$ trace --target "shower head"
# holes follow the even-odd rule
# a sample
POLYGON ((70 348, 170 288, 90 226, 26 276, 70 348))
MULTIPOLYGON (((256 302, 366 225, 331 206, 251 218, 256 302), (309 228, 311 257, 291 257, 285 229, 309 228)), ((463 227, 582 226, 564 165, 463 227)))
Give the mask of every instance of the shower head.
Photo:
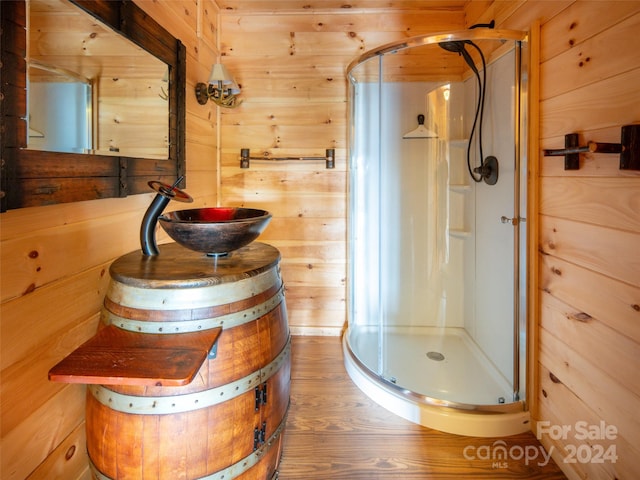
POLYGON ((475 74, 479 73, 470 55, 466 49, 465 44, 472 44, 471 41, 466 40, 464 41, 450 41, 440 42, 438 45, 445 50, 453 53, 457 53, 463 57, 465 61, 474 72, 475 74))
MULTIPOLYGON (((473 123, 467 146, 467 167, 472 178, 475 182, 479 182, 484 179, 489 184, 493 185, 497 180, 497 161, 494 169, 492 165, 485 165, 482 142, 482 131, 486 83, 486 63, 484 55, 480 47, 470 40, 464 40, 460 41, 450 41, 440 42, 438 45, 445 50, 462 56, 475 75, 478 82, 479 96, 473 123), (470 161, 471 144, 475 131, 479 119, 478 138, 480 165, 479 169, 473 169, 470 161), (465 46, 470 45, 476 50, 480 57, 482 64, 482 79, 479 71, 465 46), (495 179, 492 177, 495 169, 495 179), (489 183, 488 178, 494 183, 489 183), (480 176, 476 177, 477 172, 480 176)), ((489 24, 481 24, 472 26, 471 28, 482 27, 486 27, 493 28, 493 21, 489 24)))
MULTIPOLYGON (((440 42, 439 45, 443 49, 453 53, 456 53, 464 55, 465 50, 466 52, 465 44, 470 44, 476 46, 469 40, 464 40, 460 41, 448 41, 440 42)), ((495 26, 495 22, 496 21, 492 20, 488 23, 481 23, 472 25, 469 29, 482 28, 486 28, 493 29, 495 26)))
POLYGON ((440 42, 439 45, 443 49, 453 53, 458 53, 460 54, 464 49, 465 51, 465 45, 464 45, 466 41, 447 41, 443 42, 440 42))

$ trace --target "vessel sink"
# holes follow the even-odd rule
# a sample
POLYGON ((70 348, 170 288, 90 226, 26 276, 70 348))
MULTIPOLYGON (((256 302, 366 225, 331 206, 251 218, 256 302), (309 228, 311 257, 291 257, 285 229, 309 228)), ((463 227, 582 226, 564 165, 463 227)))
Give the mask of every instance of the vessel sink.
POLYGON ((162 214, 158 219, 161 226, 174 241, 186 248, 213 256, 223 255, 248 245, 258 237, 270 222, 271 214, 265 210, 246 208, 224 207, 212 207, 174 211, 162 214))

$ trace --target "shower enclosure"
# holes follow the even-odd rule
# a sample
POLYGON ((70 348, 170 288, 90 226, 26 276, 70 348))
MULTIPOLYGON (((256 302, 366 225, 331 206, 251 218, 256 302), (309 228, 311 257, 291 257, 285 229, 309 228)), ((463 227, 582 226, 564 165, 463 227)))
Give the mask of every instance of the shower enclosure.
POLYGON ((349 263, 349 320, 343 343, 346 369, 355 383, 375 401, 407 419, 442 431, 475 436, 505 436, 529 430, 526 402, 526 122, 527 36, 522 32, 479 28, 460 32, 416 37, 368 52, 349 65, 350 99, 349 263))

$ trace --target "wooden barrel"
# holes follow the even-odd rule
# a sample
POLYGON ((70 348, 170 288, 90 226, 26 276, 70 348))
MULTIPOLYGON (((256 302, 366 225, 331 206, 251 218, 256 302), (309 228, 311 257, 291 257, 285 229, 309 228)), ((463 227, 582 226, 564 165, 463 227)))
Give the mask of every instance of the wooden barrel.
POLYGON ((110 268, 112 279, 104 302, 102 325, 143 333, 173 336, 222 327, 218 340, 191 383, 183 386, 88 385, 86 417, 87 447, 94 479, 177 479, 246 480, 274 478, 277 474, 290 391, 290 343, 283 287, 279 269, 280 252, 272 246, 256 242, 225 257, 211 258, 173 244, 161 246, 159 256, 145 257, 137 251, 117 259, 110 268))

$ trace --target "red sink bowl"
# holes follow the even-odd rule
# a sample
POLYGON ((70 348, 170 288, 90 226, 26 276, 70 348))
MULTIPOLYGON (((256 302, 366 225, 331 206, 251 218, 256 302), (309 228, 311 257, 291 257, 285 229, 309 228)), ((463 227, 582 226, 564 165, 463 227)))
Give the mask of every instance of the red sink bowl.
POLYGON ((213 256, 223 255, 248 245, 258 237, 270 222, 271 214, 265 210, 244 208, 224 207, 214 207, 212 208, 205 208, 181 210, 162 214, 158 219, 161 226, 174 241, 186 248, 213 256))

